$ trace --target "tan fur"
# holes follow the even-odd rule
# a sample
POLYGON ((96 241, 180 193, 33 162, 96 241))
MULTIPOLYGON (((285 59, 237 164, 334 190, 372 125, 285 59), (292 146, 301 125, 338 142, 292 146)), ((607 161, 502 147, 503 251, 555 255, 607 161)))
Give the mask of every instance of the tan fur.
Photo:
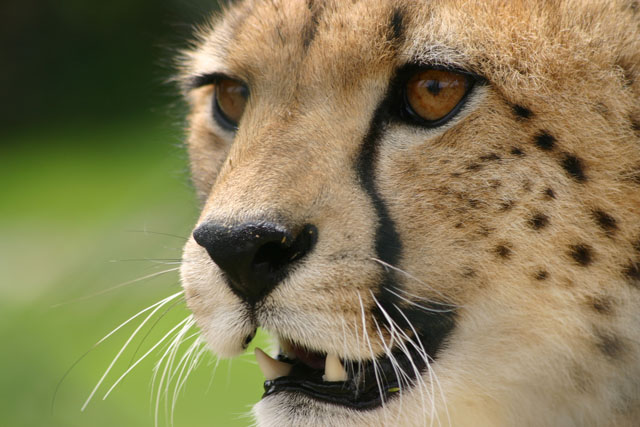
POLYGON ((634 426, 640 421, 640 283, 628 269, 640 264, 640 6, 637 1, 572 0, 556 1, 531 0, 333 1, 256 0, 237 3, 200 31, 197 43, 182 59, 184 84, 194 76, 219 71, 247 83, 252 94, 236 135, 220 128, 211 117, 211 85, 185 92, 190 106, 188 145, 196 188, 204 204, 199 223, 213 220, 228 224, 276 214, 297 225, 314 223, 320 232, 317 246, 301 265, 260 304, 250 324, 247 309, 222 281, 219 269, 192 239, 185 247, 182 277, 189 306, 213 351, 227 358, 241 352, 244 338, 257 326, 320 351, 328 351, 350 359, 367 359, 383 353, 389 336, 380 337, 369 313, 375 303, 371 294, 384 268, 373 259, 377 218, 372 202, 360 185, 354 165, 375 110, 395 69, 408 61, 462 68, 487 78, 488 85, 479 86, 461 112, 443 127, 424 129, 395 123, 386 128, 379 142, 374 183, 402 237, 403 255, 398 276, 405 291, 424 299, 446 301, 459 307, 456 325, 422 386, 413 386, 378 410, 355 412, 297 397, 274 395, 257 404, 255 411, 260 426, 306 425, 311 426, 445 425, 471 426, 634 426), (389 21, 395 9, 404 16, 403 37, 397 46, 389 41, 389 21), (568 155, 578 158, 586 178, 582 182, 561 166, 568 155), (541 150, 534 141, 541 131, 556 138, 553 150, 541 150), (580 245, 588 246, 592 261, 582 266, 571 253, 580 245), (305 47, 303 36, 314 12, 319 19, 312 42, 305 47), (598 211, 615 218, 615 227, 607 229, 597 222, 598 211), (524 120, 513 112, 515 104, 531 109, 532 117, 524 120), (361 302, 371 348, 363 341, 361 302), (545 216, 545 225, 535 230, 532 217, 545 216))

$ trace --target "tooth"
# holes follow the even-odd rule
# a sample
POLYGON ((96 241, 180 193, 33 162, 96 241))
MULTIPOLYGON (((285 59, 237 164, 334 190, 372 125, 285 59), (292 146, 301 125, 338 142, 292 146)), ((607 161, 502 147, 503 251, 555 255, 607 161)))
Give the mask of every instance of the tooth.
POLYGON ((323 377, 324 381, 332 382, 341 381, 346 381, 348 377, 344 369, 340 360, 336 355, 332 354, 327 354, 325 362, 325 373, 323 377))
POLYGON ((272 358, 259 348, 255 347, 255 356, 259 366, 263 374, 267 380, 273 380, 282 376, 286 376, 290 373, 292 366, 290 364, 278 361, 272 358))

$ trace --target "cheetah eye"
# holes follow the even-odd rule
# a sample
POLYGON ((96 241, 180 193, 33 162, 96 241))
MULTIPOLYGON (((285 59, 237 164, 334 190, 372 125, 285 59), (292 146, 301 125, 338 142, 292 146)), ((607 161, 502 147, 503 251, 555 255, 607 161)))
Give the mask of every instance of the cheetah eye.
POLYGON ((406 82, 404 89, 404 99, 405 109, 408 117, 419 124, 429 127, 439 126, 451 118, 456 114, 473 85, 475 79, 466 73, 435 69, 423 69, 414 73, 406 82))
POLYGON ((221 78, 215 82, 215 94, 213 100, 213 116, 217 123, 222 127, 228 130, 236 130, 244 111, 248 96, 248 90, 246 86, 239 82, 228 78, 221 78))

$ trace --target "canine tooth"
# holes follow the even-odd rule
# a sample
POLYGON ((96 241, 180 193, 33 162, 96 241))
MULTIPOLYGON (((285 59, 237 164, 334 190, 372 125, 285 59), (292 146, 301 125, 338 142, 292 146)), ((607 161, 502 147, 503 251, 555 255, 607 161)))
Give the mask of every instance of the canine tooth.
POLYGON ((325 373, 322 380, 330 382, 341 381, 346 381, 348 377, 346 372, 344 369, 340 360, 336 355, 332 354, 327 354, 325 362, 325 373))
POLYGON ((286 376, 290 373, 292 366, 290 364, 278 361, 272 358, 259 348, 255 347, 255 356, 261 371, 267 380, 273 380, 282 376, 286 376))

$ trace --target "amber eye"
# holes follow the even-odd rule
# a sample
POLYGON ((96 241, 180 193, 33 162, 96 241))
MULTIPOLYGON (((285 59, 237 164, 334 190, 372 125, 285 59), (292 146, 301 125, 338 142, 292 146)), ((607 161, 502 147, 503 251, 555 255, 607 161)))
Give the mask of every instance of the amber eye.
POLYGON ((220 79, 215 84, 214 109, 214 117, 219 124, 226 129, 233 130, 237 129, 240 120, 243 114, 247 100, 248 92, 247 87, 237 81, 230 79, 220 79))
POLYGON ((465 74, 451 71, 432 69, 418 71, 412 75, 405 85, 405 100, 409 111, 415 118, 419 118, 424 124, 434 126, 454 114, 472 85, 473 79, 465 74))

